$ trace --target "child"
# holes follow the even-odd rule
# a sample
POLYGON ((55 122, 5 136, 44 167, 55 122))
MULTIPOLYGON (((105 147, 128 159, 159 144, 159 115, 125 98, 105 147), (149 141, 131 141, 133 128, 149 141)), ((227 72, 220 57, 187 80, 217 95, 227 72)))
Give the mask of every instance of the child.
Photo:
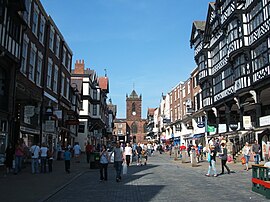
POLYGON ((64 156, 65 164, 65 171, 68 173, 70 173, 70 167, 71 153, 68 148, 65 148, 64 156))

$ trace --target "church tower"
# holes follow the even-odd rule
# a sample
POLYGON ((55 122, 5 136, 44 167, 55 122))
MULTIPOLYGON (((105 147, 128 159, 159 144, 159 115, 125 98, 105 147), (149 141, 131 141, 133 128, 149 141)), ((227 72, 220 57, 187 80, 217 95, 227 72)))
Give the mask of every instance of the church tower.
POLYGON ((145 139, 146 133, 145 129, 146 127, 146 120, 142 119, 142 95, 138 96, 135 90, 133 90, 130 95, 126 95, 126 120, 128 131, 128 136, 127 140, 130 142, 143 142, 145 139))
POLYGON ((142 106, 142 95, 138 96, 135 90, 133 90, 130 95, 131 96, 126 95, 126 117, 127 121, 139 121, 141 120, 142 106))

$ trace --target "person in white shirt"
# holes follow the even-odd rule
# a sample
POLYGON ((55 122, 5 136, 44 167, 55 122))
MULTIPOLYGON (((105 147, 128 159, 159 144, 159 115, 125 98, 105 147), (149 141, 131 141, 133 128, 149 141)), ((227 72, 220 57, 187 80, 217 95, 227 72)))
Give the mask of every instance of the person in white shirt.
POLYGON ((41 165, 41 173, 46 173, 47 156, 48 149, 45 143, 43 143, 40 149, 41 165))
POLYGON ((30 150, 32 157, 31 168, 32 166, 32 174, 39 173, 39 167, 38 163, 39 164, 38 160, 40 151, 40 147, 36 144, 33 144, 30 149, 30 150))
POLYGON ((130 165, 130 160, 132 156, 132 148, 131 148, 129 143, 127 143, 125 149, 124 150, 124 154, 126 158, 127 167, 128 166, 130 165))
POLYGON ((74 155, 77 163, 80 163, 80 158, 79 160, 81 152, 81 148, 79 144, 77 142, 73 148, 74 152, 74 155))

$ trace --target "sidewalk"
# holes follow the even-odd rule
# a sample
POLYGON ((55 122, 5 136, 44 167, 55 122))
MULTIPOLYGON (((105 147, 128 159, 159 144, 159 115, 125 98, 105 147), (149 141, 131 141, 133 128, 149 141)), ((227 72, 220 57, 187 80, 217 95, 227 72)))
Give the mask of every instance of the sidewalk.
MULTIPOLYGON (((169 159, 178 165, 183 167, 188 168, 190 167, 191 169, 204 170, 206 174, 209 166, 209 162, 205 159, 196 164, 198 165, 194 167, 192 167, 190 160, 186 163, 182 163, 182 159, 180 159, 174 160, 174 156, 172 155, 171 159, 168 152, 164 153, 163 152, 164 157, 169 159)), ((234 163, 233 161, 226 164, 232 172, 252 172, 252 165, 256 164, 254 163, 256 162, 249 162, 249 170, 247 171, 244 169, 247 167, 240 162, 238 162, 234 163)), ((217 156, 216 161, 216 165, 217 173, 220 173, 221 171, 221 161, 217 156)), ((226 167, 224 171, 226 175, 227 172, 226 167)), ((261 164, 264 164, 264 162, 261 162, 261 164)))
POLYGON ((0 169, 0 183, 1 201, 11 202, 20 200, 25 201, 44 201, 47 197, 61 189, 71 183, 74 178, 76 178, 86 172, 90 172, 93 173, 93 176, 98 174, 98 169, 90 169, 90 165, 86 163, 86 157, 83 153, 80 158, 81 162, 76 164, 75 159, 72 159, 71 164, 71 170, 70 174, 66 174, 64 167, 64 161, 53 161, 53 173, 37 174, 31 174, 31 164, 27 163, 25 168, 17 175, 11 173, 6 176, 3 168, 0 169))

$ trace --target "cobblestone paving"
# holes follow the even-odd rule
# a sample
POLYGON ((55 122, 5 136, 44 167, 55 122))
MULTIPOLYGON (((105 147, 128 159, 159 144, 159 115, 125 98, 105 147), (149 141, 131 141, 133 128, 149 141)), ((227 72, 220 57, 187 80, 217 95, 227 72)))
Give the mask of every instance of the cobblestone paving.
MULTIPOLYGON (((206 177, 205 175, 208 166, 207 162, 200 163, 198 167, 191 167, 191 163, 182 164, 180 160, 174 161, 165 154, 159 155, 159 154, 149 158, 149 164, 146 166, 139 166, 133 165, 128 168, 128 174, 123 176, 122 182, 118 183, 115 180, 115 173, 112 165, 109 166, 109 178, 107 182, 99 182, 99 174, 98 170, 91 170, 84 173, 50 196, 45 201, 57 201, 61 202, 78 201, 94 201, 103 202, 111 201, 120 202, 124 201, 135 202, 163 202, 186 201, 194 202, 201 201, 237 201, 241 202, 246 201, 268 201, 265 197, 251 191, 251 171, 244 171, 240 165, 229 164, 230 168, 236 172, 215 177, 206 177)), ((217 170, 220 171, 220 166, 218 163, 217 170)))

